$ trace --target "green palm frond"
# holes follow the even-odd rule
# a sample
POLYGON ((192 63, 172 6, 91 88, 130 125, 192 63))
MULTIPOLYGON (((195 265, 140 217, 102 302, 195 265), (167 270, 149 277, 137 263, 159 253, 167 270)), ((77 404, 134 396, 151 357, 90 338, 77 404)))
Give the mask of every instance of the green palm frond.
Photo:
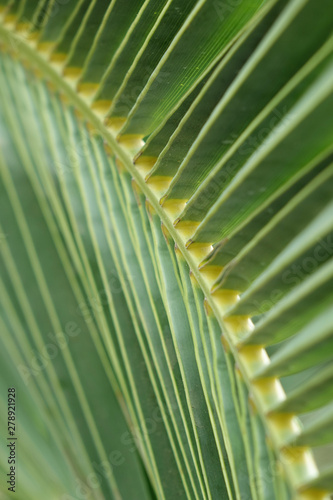
POLYGON ((55 0, 0 0, 0 155, 1 423, 2 433, 0 498, 24 500, 141 500, 145 499, 326 500, 333 498, 333 259, 333 18, 331 0, 79 0, 75 2, 55 0), (15 387, 15 431, 7 405, 15 387), (15 464, 10 477, 9 446, 15 437, 15 464))

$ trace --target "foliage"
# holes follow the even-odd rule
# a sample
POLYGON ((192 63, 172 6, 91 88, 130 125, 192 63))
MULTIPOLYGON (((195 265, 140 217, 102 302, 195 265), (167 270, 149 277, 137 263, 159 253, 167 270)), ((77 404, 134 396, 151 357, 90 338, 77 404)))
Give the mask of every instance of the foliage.
MULTIPOLYGON (((73 2, 54 0, 1 0, 0 121, 1 410, 2 429, 7 429, 7 389, 17 388, 17 500, 132 499, 176 499, 299 500, 329 499, 333 491, 333 334, 332 290, 333 262, 333 164, 333 50, 331 1, 327 0, 135 0, 80 0, 73 2)), ((8 474, 8 450, 1 448, 0 467, 3 474, 8 474)), ((2 493, 9 499, 8 484, 2 483, 2 493)))

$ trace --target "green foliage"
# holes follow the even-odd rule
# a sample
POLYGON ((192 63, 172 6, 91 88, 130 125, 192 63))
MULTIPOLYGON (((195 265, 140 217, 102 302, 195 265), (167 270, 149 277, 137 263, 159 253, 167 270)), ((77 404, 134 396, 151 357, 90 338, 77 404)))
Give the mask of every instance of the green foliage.
MULTIPOLYGON (((333 493, 333 354, 332 300, 333 296, 333 166, 333 50, 331 0, 296 0, 175 0, 0 1, 0 289, 1 424, 7 433, 7 387, 16 388, 17 477, 15 494, 1 481, 3 499, 16 495, 17 500, 142 499, 328 500, 333 493)), ((0 471, 8 475, 8 447, 0 447, 0 471)))

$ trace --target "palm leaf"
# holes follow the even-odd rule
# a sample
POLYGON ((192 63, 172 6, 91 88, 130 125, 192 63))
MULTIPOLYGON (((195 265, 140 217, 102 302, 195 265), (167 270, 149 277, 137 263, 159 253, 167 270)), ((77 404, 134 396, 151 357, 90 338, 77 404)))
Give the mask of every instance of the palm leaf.
MULTIPOLYGON (((332 373, 332 180, 333 44, 330 0, 249 0, 222 2, 213 0, 148 0, 135 2, 87 0, 76 1, 0 1, 0 109, 1 397, 1 422, 8 438, 7 390, 16 389, 16 498, 21 499, 183 499, 327 500, 333 495, 332 373)), ((4 445, 0 457, 2 498, 10 498, 8 451, 4 445)))

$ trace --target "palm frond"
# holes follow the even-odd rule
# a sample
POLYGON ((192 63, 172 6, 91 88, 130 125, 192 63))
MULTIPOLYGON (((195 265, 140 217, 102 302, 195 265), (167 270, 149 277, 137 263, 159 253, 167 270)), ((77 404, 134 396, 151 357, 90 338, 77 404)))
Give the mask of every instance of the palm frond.
MULTIPOLYGON (((333 48, 331 2, 310 0, 193 0, 87 1, 0 1, 0 117, 1 389, 1 427, 7 429, 7 389, 17 388, 17 420, 16 497, 21 500, 126 499, 183 499, 326 500, 333 496, 332 372, 332 275, 333 48)), ((8 474, 8 451, 3 446, 0 457, 1 473, 8 474)), ((10 498, 5 482, 1 492, 10 498)))

